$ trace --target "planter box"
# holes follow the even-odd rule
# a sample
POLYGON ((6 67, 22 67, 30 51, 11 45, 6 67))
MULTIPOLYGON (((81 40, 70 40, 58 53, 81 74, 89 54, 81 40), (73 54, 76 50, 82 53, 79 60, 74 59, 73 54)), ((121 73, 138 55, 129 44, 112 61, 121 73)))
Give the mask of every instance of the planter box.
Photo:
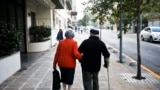
POLYGON ((17 52, 9 56, 2 58, 0 58, 0 84, 11 76, 19 70, 20 70, 21 66, 20 59, 20 52, 17 52))
POLYGON ((29 43, 29 51, 27 52, 39 52, 49 50, 51 47, 51 40, 47 40, 49 41, 39 42, 35 42, 29 43))

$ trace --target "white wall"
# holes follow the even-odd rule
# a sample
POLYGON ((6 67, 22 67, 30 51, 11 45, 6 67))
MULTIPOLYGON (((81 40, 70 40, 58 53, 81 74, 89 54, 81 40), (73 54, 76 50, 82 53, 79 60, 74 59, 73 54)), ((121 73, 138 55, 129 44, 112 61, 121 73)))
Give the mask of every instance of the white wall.
POLYGON ((66 9, 60 9, 62 10, 59 9, 54 11, 56 12, 54 13, 55 15, 55 30, 58 30, 59 28, 63 29, 63 30, 67 28, 67 21, 68 15, 66 11, 66 9), (57 20, 58 20, 58 21, 57 22, 57 20), (60 21, 60 22, 59 23, 59 21, 60 21))
POLYGON ((160 26, 160 20, 158 19, 156 19, 148 22, 148 26, 160 26))
POLYGON ((27 26, 26 30, 28 31, 26 31, 27 41, 26 39, 27 43, 26 41, 27 45, 27 51, 29 51, 29 45, 30 41, 29 32, 29 28, 31 25, 31 18, 29 14, 32 10, 32 12, 36 12, 36 10, 35 3, 29 2, 27 2, 27 16, 26 14, 27 22, 27 26))
POLYGON ((20 70, 21 66, 20 59, 20 52, 16 52, 18 53, 15 53, 11 55, 4 58, 1 58, 0 61, 0 84, 11 76, 19 70, 20 70))
POLYGON ((26 28, 27 32, 27 51, 31 51, 29 49, 30 42, 29 33, 29 28, 31 25, 31 16, 29 14, 30 12, 34 12, 36 15, 36 23, 37 25, 41 25, 50 26, 53 31, 53 20, 52 22, 53 18, 53 15, 50 14, 53 14, 51 8, 47 7, 44 6, 39 4, 38 2, 34 2, 34 0, 33 1, 32 3, 32 0, 28 0, 30 1, 27 1, 27 16, 26 14, 27 18, 27 30, 26 28))
POLYGON ((40 42, 36 42, 32 43, 29 44, 29 48, 28 52, 37 52, 46 51, 50 49, 51 47, 51 40, 47 40, 49 41, 40 42))
POLYGON ((37 24, 40 25, 44 25, 51 26, 51 20, 50 13, 50 9, 42 7, 38 7, 36 21, 37 19, 37 24))

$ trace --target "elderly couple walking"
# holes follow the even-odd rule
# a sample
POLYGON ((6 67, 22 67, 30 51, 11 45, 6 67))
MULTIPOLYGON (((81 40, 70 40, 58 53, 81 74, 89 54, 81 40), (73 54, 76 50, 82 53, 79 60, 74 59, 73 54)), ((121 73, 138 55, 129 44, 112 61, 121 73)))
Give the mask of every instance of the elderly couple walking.
POLYGON ((63 84, 63 90, 70 90, 73 88, 71 88, 73 83, 75 71, 76 63, 76 58, 81 64, 82 70, 82 74, 83 84, 84 90, 99 90, 99 84, 98 75, 100 70, 101 62, 101 55, 105 56, 104 57, 104 65, 107 69, 109 65, 109 60, 110 54, 104 42, 99 39, 99 31, 95 29, 91 29, 89 38, 84 40, 80 45, 79 48, 77 42, 73 39, 74 37, 74 32, 71 30, 67 30, 65 33, 65 39, 59 41, 54 58, 53 63, 53 67, 54 69, 58 66, 60 70, 61 77, 61 81, 63 84))

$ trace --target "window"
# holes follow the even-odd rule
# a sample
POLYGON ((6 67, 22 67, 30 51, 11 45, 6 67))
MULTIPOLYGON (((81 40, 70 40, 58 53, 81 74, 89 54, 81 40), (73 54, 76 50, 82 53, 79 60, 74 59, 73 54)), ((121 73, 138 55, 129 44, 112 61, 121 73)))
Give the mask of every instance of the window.
POLYGON ((36 24, 36 14, 33 12, 31 12, 31 26, 35 26, 36 24))

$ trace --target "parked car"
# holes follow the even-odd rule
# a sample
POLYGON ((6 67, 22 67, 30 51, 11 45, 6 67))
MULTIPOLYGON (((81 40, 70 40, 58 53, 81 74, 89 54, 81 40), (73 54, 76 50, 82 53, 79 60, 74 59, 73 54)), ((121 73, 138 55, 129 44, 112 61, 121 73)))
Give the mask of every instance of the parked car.
POLYGON ((151 41, 149 42, 160 41, 160 27, 146 27, 140 32, 140 36, 142 41, 147 40, 151 41))

